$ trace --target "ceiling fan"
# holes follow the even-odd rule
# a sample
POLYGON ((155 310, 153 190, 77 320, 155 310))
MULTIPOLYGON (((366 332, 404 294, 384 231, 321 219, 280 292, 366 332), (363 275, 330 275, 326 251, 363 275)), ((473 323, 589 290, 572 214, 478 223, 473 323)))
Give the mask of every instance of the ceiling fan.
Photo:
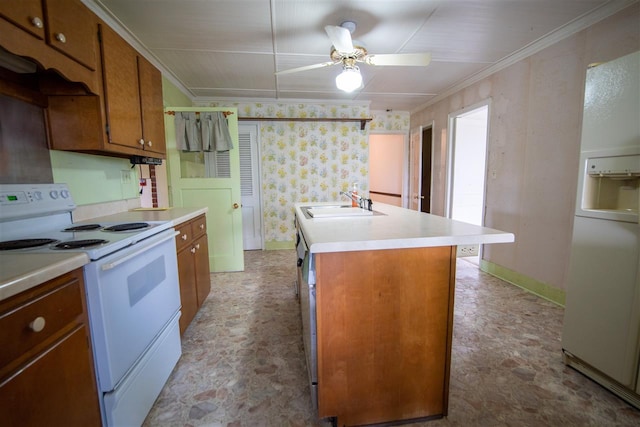
POLYGON ((431 53, 390 54, 369 54, 363 46, 354 45, 351 35, 357 26, 354 21, 345 21, 339 26, 325 26, 325 30, 332 44, 330 55, 331 61, 275 72, 276 76, 336 65, 342 65, 344 71, 336 77, 336 84, 338 88, 346 92, 351 92, 361 87, 362 79, 359 68, 355 63, 359 62, 375 66, 427 66, 431 60, 431 53))

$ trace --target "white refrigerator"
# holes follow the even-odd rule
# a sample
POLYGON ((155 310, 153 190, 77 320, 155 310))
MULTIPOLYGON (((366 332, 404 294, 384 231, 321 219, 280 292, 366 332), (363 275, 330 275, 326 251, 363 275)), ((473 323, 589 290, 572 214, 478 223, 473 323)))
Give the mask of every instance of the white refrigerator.
POLYGON ((638 221, 640 172, 640 51, 587 69, 581 148, 580 164, 562 341, 564 362, 583 373, 640 409, 640 225, 638 221))

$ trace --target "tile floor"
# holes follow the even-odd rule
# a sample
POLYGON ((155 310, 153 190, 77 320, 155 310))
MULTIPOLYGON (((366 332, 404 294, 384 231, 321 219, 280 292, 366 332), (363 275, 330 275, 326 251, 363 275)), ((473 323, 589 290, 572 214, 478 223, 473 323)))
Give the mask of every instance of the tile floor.
MULTIPOLYGON (((293 250, 245 252, 245 272, 212 274, 212 291, 183 338, 183 355, 145 422, 144 426, 222 426, 226 427, 281 426, 327 426, 313 419, 301 338, 299 306, 294 295, 295 254, 293 250)), ((590 380, 563 364, 561 356, 561 329, 563 309, 478 270, 477 265, 459 259, 457 269, 452 360, 448 417, 412 426, 640 426, 640 412, 590 380)))

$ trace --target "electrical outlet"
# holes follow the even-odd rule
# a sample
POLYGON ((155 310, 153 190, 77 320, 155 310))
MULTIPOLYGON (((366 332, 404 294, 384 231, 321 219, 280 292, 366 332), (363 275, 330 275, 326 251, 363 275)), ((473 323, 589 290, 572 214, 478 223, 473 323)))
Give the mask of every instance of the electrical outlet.
POLYGON ((132 182, 131 176, 131 172, 128 170, 121 170, 121 184, 128 184, 132 182))
POLYGON ((479 249, 479 245, 460 245, 458 246, 457 247, 457 257, 476 256, 478 255, 479 249))

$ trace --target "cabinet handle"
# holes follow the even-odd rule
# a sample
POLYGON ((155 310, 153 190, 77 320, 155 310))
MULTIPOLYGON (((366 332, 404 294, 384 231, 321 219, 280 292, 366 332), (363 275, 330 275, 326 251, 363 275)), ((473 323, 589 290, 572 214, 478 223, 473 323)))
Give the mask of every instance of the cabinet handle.
POLYGON ((31 22, 32 25, 37 28, 43 28, 43 22, 41 18, 37 17, 33 17, 30 22, 31 22))
POLYGON ((199 228, 202 230, 204 230, 205 227, 204 224, 200 224, 199 228))
POLYGON ((138 141, 140 145, 144 146, 144 139, 141 139, 138 141))
POLYGON ((195 254, 196 250, 196 248, 191 248, 191 250, 190 250, 192 254, 195 254))
POLYGON ((43 330, 45 326, 46 322, 44 318, 44 317, 39 316, 31 322, 29 323, 29 327, 32 331, 37 332, 39 332, 43 330))
POLYGON ((55 35, 55 39, 60 42, 62 43, 66 43, 66 38, 64 34, 62 33, 58 33, 56 34, 55 35))
POLYGON ((200 248, 200 244, 196 244, 195 248, 197 249, 195 250, 199 250, 200 248))
POLYGON ((188 237, 187 234, 183 234, 181 237, 182 240, 185 241, 189 238, 188 237))
POLYGON ((150 148, 152 145, 152 141, 148 141, 147 143, 150 148))

